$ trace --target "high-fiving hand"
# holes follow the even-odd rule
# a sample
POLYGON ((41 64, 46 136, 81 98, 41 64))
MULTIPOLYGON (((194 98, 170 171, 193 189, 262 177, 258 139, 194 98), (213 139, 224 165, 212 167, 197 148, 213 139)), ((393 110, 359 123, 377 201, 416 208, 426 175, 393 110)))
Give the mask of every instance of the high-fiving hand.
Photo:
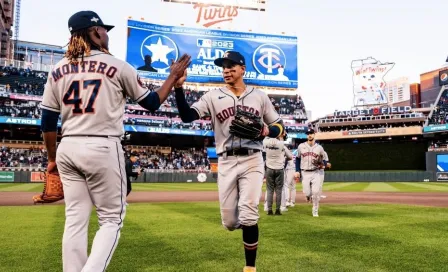
POLYGON ((175 63, 172 59, 170 69, 170 75, 173 76, 176 82, 176 86, 179 80, 185 77, 184 82, 186 78, 186 70, 191 63, 191 56, 184 54, 175 63))

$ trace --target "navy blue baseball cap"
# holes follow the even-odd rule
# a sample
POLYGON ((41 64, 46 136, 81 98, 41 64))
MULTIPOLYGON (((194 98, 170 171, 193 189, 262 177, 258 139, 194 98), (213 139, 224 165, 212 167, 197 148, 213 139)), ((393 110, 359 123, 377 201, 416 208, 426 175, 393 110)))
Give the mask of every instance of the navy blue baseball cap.
POLYGON ((224 61, 227 60, 239 65, 245 65, 245 59, 243 55, 238 52, 234 51, 226 51, 223 56, 222 58, 218 58, 214 60, 214 64, 220 67, 222 67, 224 61))
POLYGON ((95 26, 100 26, 104 28, 108 31, 115 27, 113 26, 104 24, 100 17, 99 18, 98 14, 92 11, 79 11, 71 16, 68 21, 68 27, 71 34, 72 34, 77 31, 80 30, 95 26))
POLYGON ((307 136, 309 134, 315 134, 315 132, 313 128, 308 128, 306 132, 307 136))

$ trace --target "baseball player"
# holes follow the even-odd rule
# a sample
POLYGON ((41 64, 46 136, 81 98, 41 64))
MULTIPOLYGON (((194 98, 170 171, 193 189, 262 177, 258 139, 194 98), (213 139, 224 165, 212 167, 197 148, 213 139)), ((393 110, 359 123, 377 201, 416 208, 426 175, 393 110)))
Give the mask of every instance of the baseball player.
POLYGON ((284 186, 286 207, 294 207, 295 205, 296 189, 295 168, 295 157, 287 147, 285 147, 285 153, 290 157, 293 159, 287 160, 286 164, 285 173, 285 184, 284 186))
POLYGON ((327 198, 322 193, 323 186, 325 173, 325 169, 330 169, 331 167, 331 162, 330 164, 327 152, 324 151, 324 153, 323 160, 326 161, 326 167, 321 167, 319 171, 319 173, 321 177, 320 195, 321 198, 327 198))
MULTIPOLYGON (((276 138, 265 138, 263 142, 263 146, 266 152, 266 163, 267 197, 267 201, 268 215, 273 215, 272 207, 273 203, 273 195, 275 190, 276 198, 276 208, 275 215, 281 215, 281 211, 282 193, 284 184, 284 180, 285 152, 285 148, 283 140, 284 133, 276 138)), ((289 153, 287 159, 292 160, 292 154, 289 153)), ((283 205, 284 207, 287 205, 283 205)))
POLYGON ((144 87, 133 67, 111 55, 108 49, 108 33, 114 26, 104 24, 100 17, 94 11, 80 11, 71 16, 67 23, 71 35, 65 57, 57 63, 48 77, 43 94, 41 127, 45 144, 48 151, 48 169, 57 169, 62 181, 65 198, 65 214, 66 218, 62 244, 63 272, 90 272, 105 271, 117 246, 126 212, 126 202, 127 186, 124 153, 121 143, 121 138, 124 134, 123 123, 124 108, 127 95, 149 111, 155 111, 165 101, 178 79, 182 77, 190 62, 190 56, 184 55, 177 63, 172 63, 170 75, 157 92, 151 92, 144 87), (100 228, 96 234, 88 257, 88 228, 92 207, 96 208, 100 228), (58 115, 62 116, 62 140, 56 149, 58 115))
MULTIPOLYGON (((321 182, 320 170, 321 164, 320 160, 324 155, 324 151, 321 145, 315 144, 315 132, 313 128, 308 128, 307 133, 307 141, 299 145, 297 153, 296 168, 296 177, 302 176, 302 180, 303 192, 306 196, 311 196, 312 201, 313 203, 312 214, 314 217, 318 217, 318 211, 319 207, 321 182)), ((323 159, 322 163, 325 167, 327 162, 323 159)))
POLYGON ((244 56, 235 51, 227 51, 222 58, 218 58, 213 62, 222 69, 225 87, 209 91, 190 107, 186 102, 182 87, 186 74, 175 86, 176 99, 181 119, 186 123, 191 122, 207 115, 211 115, 218 156, 218 186, 221 218, 223 226, 228 230, 242 229, 246 263, 243 271, 248 272, 256 271, 255 265, 259 236, 258 222, 259 216, 258 207, 265 169, 262 154, 263 147, 262 137, 275 138, 283 132, 283 124, 267 95, 260 90, 245 85, 243 78, 246 69, 244 56), (248 139, 236 136, 234 132, 240 119, 241 111, 252 113, 257 116, 261 117, 264 123, 258 135, 262 135, 261 139, 248 139))

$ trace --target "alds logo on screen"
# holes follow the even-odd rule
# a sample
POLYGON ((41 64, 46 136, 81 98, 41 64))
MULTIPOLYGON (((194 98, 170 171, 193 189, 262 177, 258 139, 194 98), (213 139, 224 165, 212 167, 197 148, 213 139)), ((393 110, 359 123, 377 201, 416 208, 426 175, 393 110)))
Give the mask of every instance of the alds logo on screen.
POLYGON ((232 21, 234 17, 238 16, 238 6, 214 6, 210 4, 200 3, 196 3, 193 7, 194 9, 198 9, 198 13, 196 23, 201 23, 205 27, 209 27, 218 23, 228 21, 232 21))

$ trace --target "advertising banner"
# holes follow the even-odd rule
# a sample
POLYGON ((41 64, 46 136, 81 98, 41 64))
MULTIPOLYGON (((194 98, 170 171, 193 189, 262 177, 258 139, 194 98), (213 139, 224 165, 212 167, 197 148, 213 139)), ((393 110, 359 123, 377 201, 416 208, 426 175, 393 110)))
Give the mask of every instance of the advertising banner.
POLYGON ((127 54, 126 61, 138 70, 140 77, 163 81, 168 76, 171 59, 176 60, 186 53, 192 56, 192 63, 188 69, 187 82, 202 83, 222 83, 222 68, 215 66, 213 62, 217 58, 222 57, 228 50, 238 51, 245 57, 246 65, 246 72, 244 77, 247 84, 253 85, 296 89, 298 85, 297 52, 297 37, 250 33, 252 32, 235 32, 219 30, 201 29, 153 24, 139 21, 128 20, 127 54))
POLYGON ((14 182, 15 174, 14 172, 5 171, 1 171, 0 174, 0 183, 3 182, 14 182))
MULTIPOLYGON (((203 136, 214 136, 213 131, 202 130, 180 129, 161 127, 155 127, 139 125, 124 125, 125 132, 136 132, 151 133, 174 134, 182 135, 203 136)), ((12 117, 0 116, 0 123, 15 124, 28 125, 41 126, 41 119, 20 118, 12 117)), ((142 122, 146 122, 149 124, 161 124, 165 122, 161 120, 141 119, 137 119, 142 122)), ((288 133, 288 137, 293 138, 306 138, 306 136, 303 131, 303 133, 288 133)), ((62 126, 60 122, 58 122, 58 126, 62 126)))
POLYGON ((437 181, 443 181, 447 182, 448 180, 448 172, 437 172, 437 181))
POLYGON ((353 79, 354 105, 355 107, 360 106, 388 104, 388 99, 386 92, 385 94, 386 83, 384 79, 385 75, 394 67, 395 63, 383 63, 371 57, 370 58, 353 61, 351 67, 353 74, 352 81, 353 79))
POLYGON ((30 181, 33 182, 44 182, 44 173, 42 172, 31 172, 31 174, 30 181))
POLYGON ((448 129, 448 124, 441 124, 439 125, 432 125, 423 127, 423 132, 426 133, 436 132, 447 131, 448 129))
POLYGON ((439 71, 439 85, 441 86, 448 85, 448 69, 446 70, 439 71))
POLYGON ((346 131, 342 132, 342 135, 346 136, 351 135, 358 135, 375 134, 381 134, 386 133, 386 129, 382 129, 384 128, 380 129, 372 129, 360 130, 346 131))
POLYGON ((364 116, 383 115, 390 114, 407 113, 412 111, 412 108, 409 106, 404 106, 400 107, 386 107, 374 108, 357 110, 337 111, 334 112, 334 117, 341 117, 352 116, 350 117, 359 116, 364 116))

